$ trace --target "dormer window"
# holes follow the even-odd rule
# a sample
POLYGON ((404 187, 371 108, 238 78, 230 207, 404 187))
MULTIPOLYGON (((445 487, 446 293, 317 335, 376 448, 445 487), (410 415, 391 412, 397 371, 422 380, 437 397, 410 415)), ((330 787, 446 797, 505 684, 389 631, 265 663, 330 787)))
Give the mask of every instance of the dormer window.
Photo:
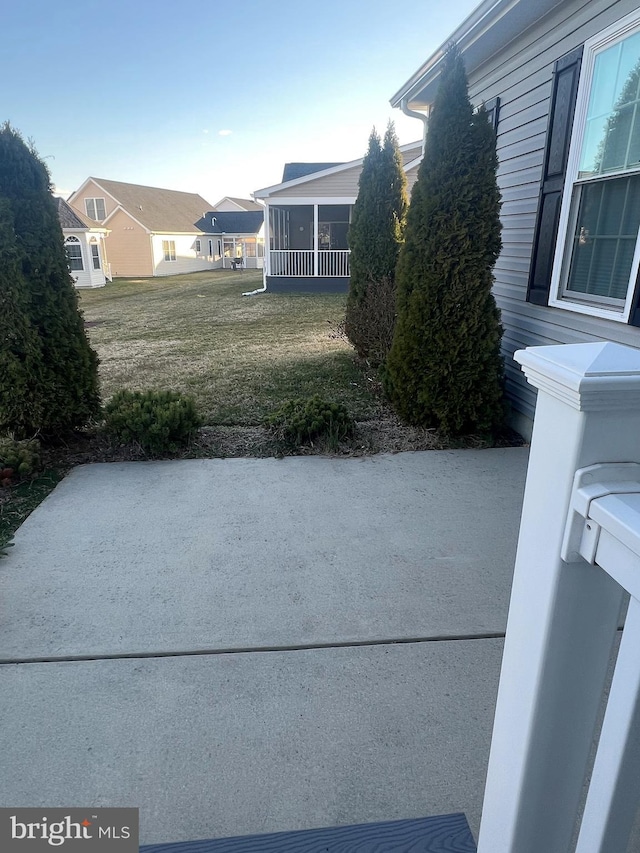
POLYGON ((85 198, 85 205, 86 215, 90 218, 96 221, 102 221, 106 218, 105 199, 103 198, 85 198))

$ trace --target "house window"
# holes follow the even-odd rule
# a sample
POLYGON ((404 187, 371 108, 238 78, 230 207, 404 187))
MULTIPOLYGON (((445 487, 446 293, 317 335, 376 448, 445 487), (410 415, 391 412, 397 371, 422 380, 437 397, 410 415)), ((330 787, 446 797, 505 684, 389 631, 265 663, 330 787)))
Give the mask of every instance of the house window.
POLYGON ((213 242, 210 238, 208 241, 208 250, 209 257, 213 257, 213 242))
POLYGON ((92 243, 90 249, 91 247, 91 252, 93 267, 94 270, 100 270, 101 266, 100 261, 99 247, 98 247, 97 243, 92 243))
POLYGON ((628 322, 640 260, 640 244, 638 238, 640 227, 640 14, 636 12, 586 43, 562 204, 558 244, 556 250, 550 305, 628 322))
POLYGON ((197 239, 195 241, 195 251, 197 255, 201 254, 201 240, 197 239))
POLYGON ((164 261, 176 261, 175 241, 171 240, 162 240, 162 248, 164 257, 164 261))
POLYGON ((86 215, 90 218, 97 221, 103 221, 106 217, 105 202, 105 198, 85 198, 85 205, 86 215))
POLYGON ((69 268, 72 271, 80 271, 84 270, 81 245, 80 240, 72 235, 65 240, 65 248, 67 256, 69 268))

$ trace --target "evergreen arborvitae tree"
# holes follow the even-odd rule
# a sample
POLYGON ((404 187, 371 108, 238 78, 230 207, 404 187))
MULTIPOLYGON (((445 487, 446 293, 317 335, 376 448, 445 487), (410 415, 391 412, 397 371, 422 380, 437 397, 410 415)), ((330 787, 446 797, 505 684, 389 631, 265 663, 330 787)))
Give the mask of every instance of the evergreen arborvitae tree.
POLYGON ((347 336, 360 355, 378 362, 383 360, 391 343, 395 318, 395 270, 403 237, 407 203, 406 180, 394 126, 390 122, 382 143, 374 128, 371 134, 359 181, 359 192, 354 208, 349 232, 350 260, 350 285, 345 324, 347 336))
POLYGON ((18 438, 39 432, 46 437, 52 437, 82 426, 99 412, 97 357, 89 345, 78 308, 77 295, 68 269, 61 228, 51 190, 48 170, 33 148, 26 145, 18 132, 7 123, 0 127, 0 304, 2 308, 0 347, 0 431, 11 432, 18 438))
POLYGON ((405 236, 397 271, 397 319, 392 347, 386 365, 385 388, 398 413, 411 424, 440 427, 445 433, 494 432, 503 421, 502 384, 503 370, 500 352, 501 328, 499 314, 492 293, 492 269, 501 249, 500 195, 496 180, 497 161, 494 131, 483 108, 475 114, 469 100, 464 63, 455 44, 446 53, 440 85, 431 115, 425 153, 411 197, 405 236))

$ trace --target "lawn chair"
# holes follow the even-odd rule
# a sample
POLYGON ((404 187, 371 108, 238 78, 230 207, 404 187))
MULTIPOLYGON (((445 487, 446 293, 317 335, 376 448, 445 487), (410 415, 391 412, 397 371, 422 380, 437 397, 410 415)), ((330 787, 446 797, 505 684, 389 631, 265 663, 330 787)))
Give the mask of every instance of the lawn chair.
POLYGON ((239 257, 235 258, 231 258, 231 265, 233 270, 242 270, 244 265, 244 261, 243 257, 239 257))

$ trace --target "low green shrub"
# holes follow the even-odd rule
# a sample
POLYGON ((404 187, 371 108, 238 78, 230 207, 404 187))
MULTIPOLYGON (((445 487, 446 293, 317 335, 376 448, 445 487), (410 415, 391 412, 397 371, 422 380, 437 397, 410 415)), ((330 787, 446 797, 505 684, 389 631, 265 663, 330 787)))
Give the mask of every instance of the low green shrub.
POLYGON ((353 421, 344 405, 327 401, 316 394, 309 398, 292 399, 286 402, 267 418, 266 424, 277 438, 284 443, 297 446, 310 443, 318 439, 324 439, 332 446, 337 445, 338 441, 353 434, 354 425, 353 421))
POLYGON ((201 421, 192 398, 172 391, 158 391, 134 392, 124 389, 114 394, 105 407, 105 425, 107 432, 123 443, 137 442, 150 455, 160 455, 177 451, 181 447, 187 445, 200 425, 201 421))
POLYGON ((23 440, 16 440, 10 437, 2 437, 0 441, 0 485, 7 486, 19 480, 31 476, 40 466, 40 444, 37 439, 23 440))

